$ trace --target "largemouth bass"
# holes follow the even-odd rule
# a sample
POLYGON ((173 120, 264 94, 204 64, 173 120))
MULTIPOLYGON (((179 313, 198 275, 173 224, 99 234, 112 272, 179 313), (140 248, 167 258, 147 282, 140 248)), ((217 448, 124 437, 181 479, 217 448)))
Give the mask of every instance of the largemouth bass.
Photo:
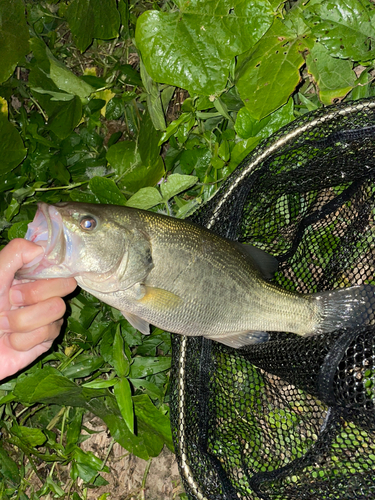
POLYGON ((285 331, 304 336, 329 332, 340 328, 361 325, 367 317, 368 304, 373 301, 375 288, 367 285, 314 294, 301 294, 284 290, 268 281, 277 268, 277 260, 257 248, 227 240, 193 223, 150 212, 119 206, 64 202, 51 205, 40 203, 36 215, 27 232, 26 238, 44 247, 44 254, 22 268, 17 274, 18 278, 36 279, 73 276, 81 287, 106 303, 120 310, 128 321, 142 333, 149 334, 150 324, 171 332, 186 335, 201 335, 234 347, 266 341, 269 331, 285 331))

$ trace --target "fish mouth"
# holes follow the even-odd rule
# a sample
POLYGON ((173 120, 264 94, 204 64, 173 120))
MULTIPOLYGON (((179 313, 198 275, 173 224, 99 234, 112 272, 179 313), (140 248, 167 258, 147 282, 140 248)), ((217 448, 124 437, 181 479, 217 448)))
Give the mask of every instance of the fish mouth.
POLYGON ((16 278, 20 279, 31 278, 31 279, 41 275, 40 277, 51 277, 46 275, 46 270, 54 266, 58 266, 64 261, 66 250, 63 221, 61 216, 56 207, 42 202, 38 202, 38 209, 32 222, 28 224, 28 228, 25 239, 34 243, 42 247, 44 252, 28 263, 23 266, 16 274, 16 278))

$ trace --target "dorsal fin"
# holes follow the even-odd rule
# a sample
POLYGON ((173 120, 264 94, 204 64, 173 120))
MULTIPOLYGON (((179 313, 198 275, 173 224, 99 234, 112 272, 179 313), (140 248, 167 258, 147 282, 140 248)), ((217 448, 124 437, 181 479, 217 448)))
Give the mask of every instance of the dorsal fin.
POLYGON ((250 258, 251 264, 255 265, 265 279, 269 280, 273 278, 275 273, 278 268, 278 262, 276 258, 264 251, 258 248, 248 244, 243 244, 235 241, 235 245, 240 252, 248 258, 250 258))

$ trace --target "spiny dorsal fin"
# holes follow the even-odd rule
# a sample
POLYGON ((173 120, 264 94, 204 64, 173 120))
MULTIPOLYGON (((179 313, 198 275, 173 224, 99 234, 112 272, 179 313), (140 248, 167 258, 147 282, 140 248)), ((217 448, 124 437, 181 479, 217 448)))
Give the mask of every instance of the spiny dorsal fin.
POLYGON ((235 242, 236 248, 241 251, 242 254, 250 258, 251 263, 256 266, 261 273, 264 278, 268 280, 272 279, 274 275, 278 268, 278 262, 276 258, 264 251, 258 248, 251 245, 235 242))

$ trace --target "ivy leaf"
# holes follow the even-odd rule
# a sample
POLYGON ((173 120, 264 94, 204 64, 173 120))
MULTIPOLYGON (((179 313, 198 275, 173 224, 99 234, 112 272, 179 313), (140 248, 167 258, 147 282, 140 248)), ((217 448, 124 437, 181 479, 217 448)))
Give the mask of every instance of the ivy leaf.
POLYGON ((149 74, 155 81, 168 84, 186 89, 193 93, 208 95, 224 90, 228 78, 230 61, 237 55, 249 49, 258 41, 271 25, 273 18, 273 9, 268 0, 258 0, 254 2, 245 2, 241 0, 192 0, 188 2, 184 0, 177 0, 178 12, 147 11, 139 17, 136 28, 136 43, 142 54, 142 59, 149 74))
POLYGON ((112 39, 118 36, 120 25, 120 16, 116 6, 116 0, 73 0, 67 9, 66 16, 77 47, 83 53, 92 42, 94 38, 101 39, 112 39))
POLYGON ((366 0, 337 0, 333 4, 331 0, 323 0, 322 2, 314 3, 306 8, 303 15, 313 34, 328 50, 331 56, 350 59, 354 61, 367 61, 375 58, 375 49, 373 49, 375 42, 375 11, 373 3, 366 0))
POLYGON ((23 0, 0 0, 0 46, 1 54, 0 77, 0 82, 7 80, 12 74, 17 64, 30 50, 28 41, 29 39, 29 33, 24 14, 25 6, 23 0))
POLYGON ((253 117, 258 120, 264 117, 285 103, 300 81, 299 69, 305 62, 301 52, 312 42, 308 37, 304 38, 297 36, 295 31, 289 28, 279 20, 275 19, 274 24, 254 48, 239 56, 236 78, 238 90, 245 105, 253 117))
POLYGON ((344 97, 355 86, 356 76, 352 68, 352 61, 334 58, 330 55, 328 50, 320 43, 316 43, 311 50, 306 60, 308 71, 314 78, 319 88, 319 99, 325 104, 332 104, 335 99, 344 97))

